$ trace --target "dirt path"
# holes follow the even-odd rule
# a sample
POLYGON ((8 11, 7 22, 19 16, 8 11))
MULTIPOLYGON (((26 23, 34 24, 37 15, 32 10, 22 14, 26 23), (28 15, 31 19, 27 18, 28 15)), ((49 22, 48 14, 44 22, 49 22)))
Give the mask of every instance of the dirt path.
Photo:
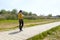
POLYGON ((9 31, 1 32, 0 33, 0 40, 25 40, 29 38, 42 32, 50 29, 56 26, 60 25, 60 22, 56 22, 52 23, 41 25, 36 26, 27 28, 23 28, 23 31, 19 32, 19 29, 9 31))

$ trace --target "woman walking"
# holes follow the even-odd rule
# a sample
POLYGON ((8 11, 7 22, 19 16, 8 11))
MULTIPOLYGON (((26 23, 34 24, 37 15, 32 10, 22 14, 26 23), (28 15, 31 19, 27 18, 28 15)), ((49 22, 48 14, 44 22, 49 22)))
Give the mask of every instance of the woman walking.
POLYGON ((24 31, 22 29, 24 24, 23 19, 23 14, 21 9, 18 14, 19 26, 20 31, 24 31))

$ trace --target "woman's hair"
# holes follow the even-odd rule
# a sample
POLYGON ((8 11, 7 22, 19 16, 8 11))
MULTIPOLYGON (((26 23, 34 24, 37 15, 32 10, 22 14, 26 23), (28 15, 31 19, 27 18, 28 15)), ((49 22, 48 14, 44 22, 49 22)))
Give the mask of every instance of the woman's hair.
POLYGON ((21 10, 18 12, 21 13, 23 11, 21 10))

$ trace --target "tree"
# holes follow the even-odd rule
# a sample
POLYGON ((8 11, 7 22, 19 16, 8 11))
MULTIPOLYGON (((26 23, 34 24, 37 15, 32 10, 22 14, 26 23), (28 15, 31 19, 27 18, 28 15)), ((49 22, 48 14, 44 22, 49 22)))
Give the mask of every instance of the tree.
POLYGON ((0 12, 0 14, 6 14, 8 12, 6 10, 2 9, 0 12))
POLYGON ((32 16, 38 16, 36 14, 32 14, 32 16))
POLYGON ((52 18, 52 14, 48 14, 47 18, 52 18))
POLYGON ((7 11, 8 14, 11 14, 11 11, 7 11))
POLYGON ((48 17, 52 17, 52 14, 48 14, 48 17))
POLYGON ((17 14, 17 10, 15 9, 14 9, 10 12, 13 14, 17 14))
POLYGON ((32 12, 29 12, 29 15, 32 16, 32 12))
POLYGON ((23 10, 23 15, 27 16, 28 14, 28 12, 24 11, 23 10))

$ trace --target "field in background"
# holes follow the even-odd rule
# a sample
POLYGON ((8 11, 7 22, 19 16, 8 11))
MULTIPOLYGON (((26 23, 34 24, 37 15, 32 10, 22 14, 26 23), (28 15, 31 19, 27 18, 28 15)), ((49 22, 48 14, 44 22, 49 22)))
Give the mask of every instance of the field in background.
MULTIPOLYGON (((24 19, 24 27, 29 27, 33 26, 38 25, 49 23, 57 21, 60 21, 60 19, 36 19, 34 20, 24 19)), ((18 20, 0 20, 0 30, 10 29, 14 29, 18 27, 18 20)))

